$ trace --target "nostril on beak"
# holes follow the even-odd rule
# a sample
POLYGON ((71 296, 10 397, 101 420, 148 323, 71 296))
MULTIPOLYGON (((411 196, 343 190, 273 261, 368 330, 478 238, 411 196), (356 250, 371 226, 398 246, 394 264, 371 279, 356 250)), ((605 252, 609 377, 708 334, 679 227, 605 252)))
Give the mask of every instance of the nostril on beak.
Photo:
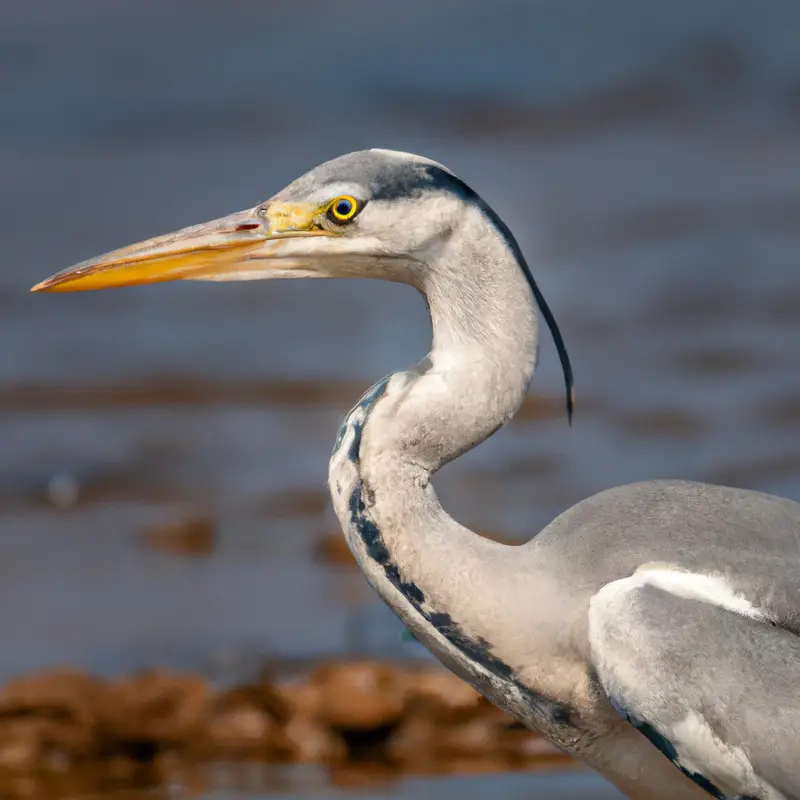
POLYGON ((246 223, 241 223, 236 226, 235 231, 237 232, 251 230, 258 228, 261 225, 257 222, 248 222, 246 223))

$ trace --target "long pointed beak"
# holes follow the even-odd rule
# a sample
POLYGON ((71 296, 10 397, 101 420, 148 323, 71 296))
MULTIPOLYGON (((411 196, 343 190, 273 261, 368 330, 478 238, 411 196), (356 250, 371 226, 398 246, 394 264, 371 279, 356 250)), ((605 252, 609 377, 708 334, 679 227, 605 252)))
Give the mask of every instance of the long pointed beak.
POLYGON ((227 275, 241 279, 248 269, 249 260, 254 271, 264 271, 265 248, 277 257, 281 246, 287 239, 331 235, 324 231, 314 229, 312 223, 314 209, 282 204, 265 215, 256 208, 240 212, 206 223, 189 227, 116 250, 78 264, 54 275, 32 287, 33 292, 60 292, 93 290, 187 279, 198 280, 225 280, 227 275))

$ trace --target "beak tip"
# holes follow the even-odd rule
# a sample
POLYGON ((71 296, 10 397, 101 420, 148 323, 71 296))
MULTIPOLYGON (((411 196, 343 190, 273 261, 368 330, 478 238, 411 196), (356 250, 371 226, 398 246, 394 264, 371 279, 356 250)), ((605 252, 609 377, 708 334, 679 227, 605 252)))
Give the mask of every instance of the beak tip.
POLYGON ((55 283, 52 277, 35 284, 30 290, 31 293, 38 293, 52 291, 55 283))

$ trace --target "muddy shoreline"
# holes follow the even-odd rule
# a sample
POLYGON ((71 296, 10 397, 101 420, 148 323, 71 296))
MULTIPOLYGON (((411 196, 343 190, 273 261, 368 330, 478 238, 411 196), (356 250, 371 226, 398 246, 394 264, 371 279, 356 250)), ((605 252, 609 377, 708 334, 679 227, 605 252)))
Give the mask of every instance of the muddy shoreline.
POLYGON ((169 781, 171 774, 221 763, 257 763, 273 765, 318 765, 330 771, 332 780, 390 780, 399 776, 497 772, 568 766, 571 759, 491 705, 459 679, 437 665, 337 659, 288 676, 280 665, 264 670, 256 680, 222 690, 197 675, 163 670, 146 671, 116 680, 106 680, 75 670, 51 670, 11 680, 0 691, 0 797, 27 797, 46 787, 51 796, 73 791, 76 783, 103 789, 169 781))

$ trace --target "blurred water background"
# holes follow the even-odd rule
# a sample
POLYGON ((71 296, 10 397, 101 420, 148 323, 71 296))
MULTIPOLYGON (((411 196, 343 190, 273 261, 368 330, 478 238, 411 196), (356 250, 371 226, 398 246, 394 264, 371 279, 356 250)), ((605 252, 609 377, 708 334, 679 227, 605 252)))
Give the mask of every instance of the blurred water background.
MULTIPOLYGON (((339 420, 371 381, 424 355, 430 334, 422 300, 409 289, 367 281, 168 285, 85 295, 29 296, 29 286, 63 267, 108 249, 255 204, 315 164, 346 151, 375 146, 419 152, 445 163, 489 200, 515 233, 560 324, 574 362, 578 403, 572 429, 562 414, 558 359, 547 340, 533 391, 549 412, 524 414, 482 447, 445 469, 436 482, 445 504, 465 524, 523 541, 572 503, 611 484, 656 477, 682 477, 756 488, 800 499, 800 342, 800 4, 789 0, 706 0, 648 3, 625 0, 326 2, 109 0, 3 0, 0 14, 0 679, 60 663, 114 676, 154 664, 192 670, 221 682, 236 680, 267 658, 314 659, 340 653, 425 658, 355 571, 319 563, 312 557, 319 538, 337 529, 325 492, 327 461, 339 420), (144 531, 189 514, 206 514, 218 534, 207 556, 187 559, 149 547, 144 531)), ((569 776, 507 776, 385 786, 379 796, 613 797, 599 779, 578 772, 569 776)), ((243 799, 268 790, 290 796, 340 797, 317 776, 293 771, 239 786, 243 799)))

